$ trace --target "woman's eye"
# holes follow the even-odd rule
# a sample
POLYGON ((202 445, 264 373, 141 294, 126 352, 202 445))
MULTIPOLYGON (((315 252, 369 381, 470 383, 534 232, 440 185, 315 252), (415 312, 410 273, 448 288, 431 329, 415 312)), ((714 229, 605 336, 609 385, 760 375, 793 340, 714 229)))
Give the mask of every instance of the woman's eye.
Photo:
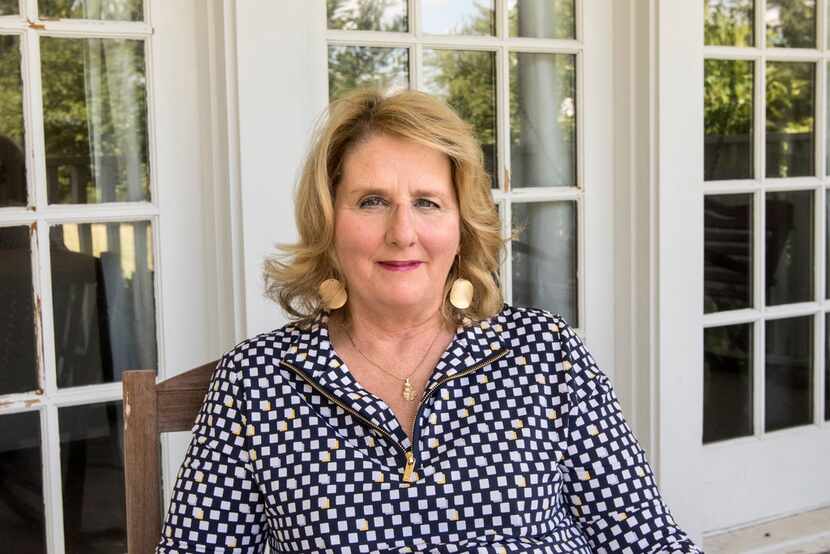
POLYGON ((421 198, 415 201, 416 206, 426 208, 439 208, 439 205, 435 202, 431 200, 425 198, 421 198))
POLYGON ((381 197, 375 196, 371 196, 364 198, 360 201, 359 206, 361 208, 368 208, 380 206, 384 205, 384 201, 381 197))

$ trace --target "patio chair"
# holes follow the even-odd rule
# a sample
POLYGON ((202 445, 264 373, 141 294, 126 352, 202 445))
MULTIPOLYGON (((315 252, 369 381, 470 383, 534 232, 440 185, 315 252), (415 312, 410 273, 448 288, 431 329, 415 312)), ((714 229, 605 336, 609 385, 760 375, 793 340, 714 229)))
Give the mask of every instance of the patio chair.
POLYGON ((215 360, 156 384, 156 372, 152 370, 126 370, 123 375, 124 403, 124 470, 126 496, 128 554, 151 554, 161 537, 162 511, 162 493, 160 451, 160 433, 191 430, 208 388, 211 376, 219 361, 215 360))

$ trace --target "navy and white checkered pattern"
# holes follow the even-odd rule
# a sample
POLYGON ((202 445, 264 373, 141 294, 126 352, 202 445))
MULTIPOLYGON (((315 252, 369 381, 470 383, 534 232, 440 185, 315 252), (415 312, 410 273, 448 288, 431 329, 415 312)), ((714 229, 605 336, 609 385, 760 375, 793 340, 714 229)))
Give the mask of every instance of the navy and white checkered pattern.
POLYGON ((459 330, 441 358, 426 387, 414 431, 414 446, 387 404, 358 384, 330 344, 325 313, 305 330, 294 324, 245 340, 222 357, 193 430, 193 438, 178 477, 157 553, 213 552, 262 553, 267 542, 272 552, 531 552, 535 553, 644 552, 700 552, 676 524, 661 498, 641 447, 625 422, 611 385, 573 329, 558 314, 506 306, 496 317, 459 330), (412 451, 416 462, 410 481, 404 481, 406 454, 412 451))

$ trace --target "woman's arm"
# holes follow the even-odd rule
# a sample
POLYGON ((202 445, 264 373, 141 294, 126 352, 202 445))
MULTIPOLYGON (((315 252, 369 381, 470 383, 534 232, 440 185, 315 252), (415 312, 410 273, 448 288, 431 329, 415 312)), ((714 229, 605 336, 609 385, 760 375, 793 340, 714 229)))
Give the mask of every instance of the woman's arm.
POLYGON ((623 417, 618 400, 606 375, 600 370, 581 339, 561 317, 555 316, 555 324, 558 328, 561 348, 561 366, 556 370, 566 372, 569 385, 568 438, 568 452, 564 453, 565 477, 564 500, 575 520, 598 552, 697 553, 702 552, 678 526, 661 496, 643 450, 623 417))
POLYGON ((249 455, 248 423, 245 413, 245 401, 242 389, 240 372, 234 368, 230 354, 226 354, 218 364, 193 429, 193 436, 177 478, 157 554, 212 553, 259 553, 264 551, 266 532, 264 506, 258 485, 253 476, 249 455))

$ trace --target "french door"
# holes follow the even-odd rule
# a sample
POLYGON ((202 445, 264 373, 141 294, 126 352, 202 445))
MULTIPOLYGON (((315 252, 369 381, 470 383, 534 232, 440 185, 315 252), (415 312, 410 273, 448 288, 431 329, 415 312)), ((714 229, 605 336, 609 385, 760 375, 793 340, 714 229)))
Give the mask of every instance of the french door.
POLYGON ((676 366, 664 366, 662 401, 675 408, 662 422, 667 447, 661 448, 677 460, 670 487, 699 498, 695 527, 709 532, 830 504, 830 389, 827 375, 828 289, 827 99, 828 51, 827 1, 702 0, 686 3, 661 2, 661 177, 662 211, 661 238, 665 241, 664 344, 667 359, 676 355, 676 366))
POLYGON ((126 552, 123 480, 121 372, 129 368, 154 368, 164 377, 217 355, 219 338, 208 322, 215 304, 204 268, 211 258, 208 240, 205 159, 210 133, 202 120, 209 117, 204 70, 199 69, 198 45, 205 30, 202 2, 147 0, 0 0, 0 534, 5 552, 126 552))
MULTIPOLYGON (((510 243, 500 277, 508 302, 558 311, 585 335, 608 373, 613 373, 613 232, 613 183, 610 135, 610 37, 611 3, 604 1, 556 0, 545 2, 516 0, 351 2, 330 0, 287 6, 257 1, 238 11, 239 48, 240 126, 243 182, 269 166, 268 180, 281 184, 268 190, 252 189, 242 201, 252 209, 245 216, 246 230, 270 229, 270 235, 247 245, 263 256, 272 252, 274 243, 293 239, 291 189, 314 122, 328 101, 357 86, 376 86, 392 91, 407 88, 419 89, 440 97, 472 124, 483 149, 506 236, 515 228, 520 236, 510 243), (277 28, 264 26, 263 21, 276 22, 277 28)), ((261 307, 261 328, 279 324, 278 316, 261 307)), ((260 310, 253 301, 249 306, 252 314, 260 310)))

